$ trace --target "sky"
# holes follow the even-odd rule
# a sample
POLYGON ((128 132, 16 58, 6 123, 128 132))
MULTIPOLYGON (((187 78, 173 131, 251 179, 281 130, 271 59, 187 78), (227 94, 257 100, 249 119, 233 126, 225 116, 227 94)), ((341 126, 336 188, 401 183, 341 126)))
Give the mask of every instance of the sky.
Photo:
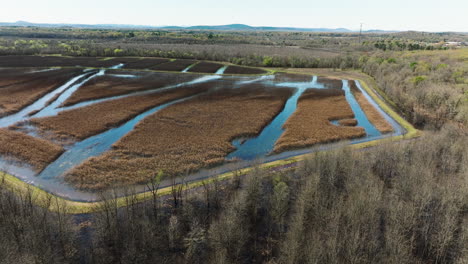
POLYGON ((272 0, 217 0, 75 0, 0 0, 0 22, 14 22, 19 20, 38 23, 118 24, 149 25, 153 26, 176 25, 180 26, 201 25, 245 24, 253 26, 280 26, 314 28, 341 28, 358 29, 363 22, 363 29, 438 31, 459 31, 468 32, 468 0, 389 0, 385 1, 377 0, 272 0))

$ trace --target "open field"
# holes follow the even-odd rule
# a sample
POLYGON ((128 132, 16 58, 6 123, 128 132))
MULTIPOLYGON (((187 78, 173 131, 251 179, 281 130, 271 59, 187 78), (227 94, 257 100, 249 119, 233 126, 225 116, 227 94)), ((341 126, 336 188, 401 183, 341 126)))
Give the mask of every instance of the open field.
POLYGON ((148 182, 156 171, 163 170, 166 176, 180 175, 216 165, 224 162, 225 156, 235 148, 230 144, 232 139, 242 136, 250 136, 258 134, 273 118, 282 108, 286 100, 292 94, 290 89, 278 88, 273 92, 258 84, 253 84, 237 89, 226 89, 169 107, 145 119, 130 133, 115 145, 113 150, 99 157, 90 159, 75 169, 66 176, 66 180, 83 189, 101 189, 116 184, 131 184, 148 182), (157 130, 157 137, 153 132, 157 130))
POLYGON ((214 73, 224 65, 218 63, 204 62, 200 62, 193 67, 189 69, 189 72, 208 73, 214 73))
POLYGON ((54 160, 64 151, 63 148, 48 141, 30 136, 19 132, 6 129, 0 129, 0 153, 3 158, 10 159, 13 161, 22 162, 32 166, 38 172, 45 168, 48 164, 54 160))
POLYGON ((386 121, 378 111, 366 98, 362 92, 358 89, 354 80, 350 80, 349 83, 351 90, 357 101, 366 115, 369 120, 381 133, 385 133, 392 132, 393 130, 392 126, 386 121))
POLYGON ((0 70, 0 116, 4 116, 18 111, 37 100, 40 97, 62 85, 73 76, 78 74, 80 70, 68 69, 57 69, 51 71, 31 73, 31 70, 18 70, 14 71, 8 70, 0 70))
POLYGON ((76 140, 81 140, 104 131, 121 124, 135 116, 151 108, 164 103, 199 93, 208 90, 214 86, 211 84, 201 84, 186 88, 181 88, 159 93, 155 93, 147 95, 133 96, 108 101, 67 111, 61 112, 56 116, 35 119, 31 119, 30 122, 38 127, 42 135, 46 135, 50 132, 55 133, 57 139, 64 137, 71 137, 76 140))
POLYGON ((195 60, 187 60, 179 59, 177 60, 165 63, 155 66, 151 68, 152 70, 167 71, 175 71, 179 72, 185 69, 191 65, 198 62, 195 60))
POLYGON ((365 132, 363 128, 359 127, 346 127, 336 126, 330 123, 331 120, 336 120, 353 118, 354 115, 344 96, 344 92, 340 90, 319 90, 311 89, 304 92, 298 102, 298 107, 296 111, 288 120, 284 126, 285 131, 277 142, 274 151, 277 153, 292 149, 315 145, 315 144, 336 141, 342 139, 348 139, 365 136, 365 132))
POLYGON ((109 70, 107 75, 95 77, 77 90, 68 100, 63 103, 64 106, 72 105, 80 102, 107 97, 121 95, 144 90, 155 89, 177 84, 190 81, 199 77, 198 75, 182 74, 175 75, 175 74, 149 72, 130 72, 119 70, 109 70), (115 75, 136 75, 130 78, 114 76, 115 75))
POLYGON ((266 73, 266 71, 261 69, 255 68, 244 67, 236 66, 229 66, 225 71, 224 73, 227 74, 262 74, 266 73))

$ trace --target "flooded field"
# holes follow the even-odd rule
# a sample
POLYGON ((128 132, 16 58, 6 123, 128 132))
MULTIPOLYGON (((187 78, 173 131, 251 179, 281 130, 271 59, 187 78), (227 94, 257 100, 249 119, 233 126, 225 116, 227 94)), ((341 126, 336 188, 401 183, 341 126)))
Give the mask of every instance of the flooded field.
POLYGON ((162 185, 170 185, 169 178, 185 176, 192 180, 208 177, 224 171, 245 167, 254 162, 266 162, 333 147, 335 143, 345 141, 351 144, 402 134, 404 130, 374 103, 358 81, 279 73, 271 74, 259 69, 188 60, 118 58, 106 60, 86 59, 65 62, 54 58, 2 61, 0 71, 0 109, 4 114, 0 116, 0 169, 50 192, 75 200, 97 200, 95 191, 117 186, 136 186, 141 189, 158 171, 163 171, 166 177, 162 185))

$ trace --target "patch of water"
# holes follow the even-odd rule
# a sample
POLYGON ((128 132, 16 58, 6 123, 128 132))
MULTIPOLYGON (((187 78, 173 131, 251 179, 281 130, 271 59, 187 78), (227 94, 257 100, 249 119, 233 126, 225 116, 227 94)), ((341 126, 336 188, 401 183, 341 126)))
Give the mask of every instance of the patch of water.
POLYGON ((215 72, 215 74, 221 74, 219 75, 224 74, 225 70, 229 67, 228 66, 224 66, 222 67, 215 72))
POLYGON ((346 99, 352 110, 357 121, 357 126, 362 127, 364 128, 366 133, 367 137, 379 136, 382 134, 375 127, 368 119, 361 107, 355 98, 353 94, 350 89, 349 83, 347 80, 343 80, 343 90, 345 91, 345 95, 346 99))
POLYGON ((135 78, 139 77, 137 75, 123 74, 110 74, 107 76, 122 78, 135 78))
POLYGON ((28 72, 29 73, 38 73, 52 71, 62 69, 59 67, 55 67, 51 68, 39 70, 36 70, 28 72))
POLYGON ((50 100, 59 94, 68 89, 76 82, 80 79, 88 75, 89 73, 84 74, 80 75, 73 78, 64 84, 36 101, 32 104, 24 108, 18 112, 14 114, 0 118, 0 127, 7 127, 14 124, 18 122, 24 121, 28 119, 30 114, 36 111, 43 109, 50 100))
POLYGON ((101 76, 105 74, 105 70, 100 70, 100 71, 92 75, 80 82, 74 85, 67 89, 55 100, 50 104, 37 113, 32 116, 32 118, 38 118, 57 115, 59 111, 61 111, 59 107, 63 103, 75 93, 80 87, 90 80, 98 76, 101 76))
POLYGON ((235 140, 231 143, 238 148, 226 157, 228 160, 237 158, 245 160, 252 160, 260 156, 268 155, 272 150, 276 142, 284 131, 283 126, 287 120, 296 110, 299 97, 309 88, 315 88, 317 85, 317 77, 313 77, 311 82, 290 84, 284 85, 278 84, 278 86, 285 86, 289 87, 293 86, 297 88, 296 92, 288 99, 282 111, 275 117, 271 123, 267 125, 257 137, 249 139, 242 143, 238 140, 235 140))
POLYGON ((38 176, 39 178, 49 179, 58 177, 62 175, 72 168, 80 164, 88 158, 97 156, 110 149, 112 145, 123 137, 128 133, 133 130, 137 123, 144 119, 146 117, 172 105, 188 100, 199 95, 195 95, 175 100, 170 102, 153 108, 145 112, 140 114, 124 124, 116 128, 114 128, 100 134, 93 136, 75 144, 75 145, 62 154, 59 158, 44 169, 38 176))
POLYGON ((207 75, 209 76, 204 76, 188 82, 182 83, 175 85, 171 85, 166 87, 130 93, 129 94, 114 96, 103 98, 90 100, 83 102, 78 103, 73 105, 60 108, 57 109, 57 112, 70 110, 91 105, 108 101, 113 100, 119 99, 131 96, 138 96, 145 95, 162 92, 168 90, 201 83, 207 82, 221 78, 221 76, 211 75, 207 75))
POLYGON ((193 67, 198 63, 193 63, 195 64, 192 64, 187 67, 183 70, 180 72, 186 73, 193 67))

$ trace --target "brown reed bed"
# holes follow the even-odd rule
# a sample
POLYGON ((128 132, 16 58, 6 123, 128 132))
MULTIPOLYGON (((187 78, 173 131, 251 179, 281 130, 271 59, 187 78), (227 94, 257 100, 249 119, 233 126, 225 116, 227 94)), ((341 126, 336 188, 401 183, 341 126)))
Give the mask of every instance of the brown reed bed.
POLYGON ((356 127, 336 126, 330 123, 330 120, 334 120, 349 119, 354 117, 352 110, 345 98, 344 91, 334 89, 324 90, 310 89, 305 92, 299 100, 297 109, 284 125, 285 131, 275 145, 274 152, 278 153, 293 149, 308 147, 321 143, 333 142, 338 140, 355 138, 365 136, 365 130, 361 127, 356 127))
POLYGON ((132 69, 148 69, 155 66, 160 64, 169 62, 170 60, 171 59, 161 58, 145 58, 141 59, 133 61, 126 63, 125 64, 123 68, 132 69))
POLYGON ((92 158, 76 168, 66 176, 66 180, 82 189, 103 189, 113 185, 124 185, 148 182, 158 171, 162 170, 167 178, 172 175, 181 175, 223 163, 227 154, 234 150, 231 140, 240 136, 249 136, 257 135, 283 108, 286 100, 292 95, 292 89, 283 88, 277 89, 268 89, 259 84, 252 84, 238 89, 221 89, 216 92, 193 99, 167 108, 143 120, 132 132, 115 144, 112 150, 99 157, 92 158))
POLYGON ((179 59, 177 60, 161 64, 150 68, 151 70, 168 71, 175 71, 179 72, 183 70, 189 66, 198 62, 195 60, 189 60, 179 59))
POLYGON ((57 158, 64 150, 63 148, 46 140, 33 137, 23 133, 6 129, 0 129, 0 155, 4 158, 26 163, 32 166, 36 172, 42 171, 46 166, 57 158))
POLYGON ((231 65, 225 70, 225 74, 265 74, 266 72, 265 70, 257 68, 244 67, 231 65))
POLYGON ((361 91, 357 86, 354 80, 350 80, 349 83, 351 90, 357 101, 366 115, 368 119, 376 128, 378 130, 382 133, 388 133, 393 131, 393 127, 391 125, 367 99, 361 91))
POLYGON ((274 76, 274 81, 277 82, 311 82, 313 78, 313 76, 309 75, 297 74, 285 73, 279 72, 281 73, 276 73, 274 76))
POLYGON ((214 73, 222 67, 225 66, 222 64, 209 62, 205 62, 203 61, 197 64, 193 67, 189 69, 189 72, 206 73, 214 73))
POLYGON ((341 79, 336 79, 325 77, 319 76, 317 80, 318 83, 320 83, 324 84, 324 86, 330 89, 342 89, 343 85, 343 83, 341 79))
POLYGON ((168 102, 174 100, 196 94, 207 90, 213 88, 214 84, 209 83, 196 85, 190 87, 171 90, 164 92, 147 95, 133 96, 108 101, 88 106, 62 112, 55 116, 30 120, 31 123, 37 127, 40 134, 46 138, 60 141, 65 138, 70 138, 76 140, 81 140, 119 125, 141 113, 154 107, 168 102))
POLYGON ((181 83, 190 81, 200 77, 199 75, 183 74, 158 73, 154 72, 137 72, 115 71, 109 71, 110 74, 130 74, 137 75, 137 78, 123 78, 110 75, 99 76, 90 80, 76 91, 68 100, 63 103, 63 106, 69 106, 78 103, 90 100, 114 96, 128 94, 134 92, 160 88, 181 83))
POLYGON ((74 57, 52 56, 0 56, 0 67, 52 67, 56 66, 61 67, 72 67, 76 66, 89 67, 108 67, 116 65, 122 62, 123 63, 129 60, 133 60, 133 58, 119 58, 107 60, 102 60, 102 58, 92 57, 74 57))
POLYGON ((338 123, 343 126, 356 126, 358 123, 356 119, 341 119, 343 120, 339 120, 338 123))
POLYGON ((65 83, 70 79, 80 73, 80 70, 70 69, 63 69, 59 70, 35 73, 30 73, 26 71, 10 72, 12 71, 0 71, 0 78, 1 82, 0 93, 0 116, 3 116, 14 113, 31 104, 35 101, 49 92, 57 88, 65 83))

